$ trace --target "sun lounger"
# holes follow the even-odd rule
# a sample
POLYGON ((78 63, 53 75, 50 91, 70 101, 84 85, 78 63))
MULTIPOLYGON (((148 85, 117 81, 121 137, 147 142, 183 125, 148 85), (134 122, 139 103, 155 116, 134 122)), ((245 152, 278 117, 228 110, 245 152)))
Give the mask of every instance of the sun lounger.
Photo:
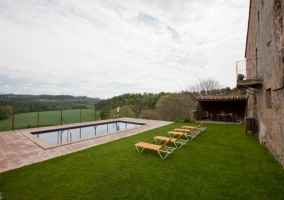
POLYGON ((183 135, 184 136, 185 136, 187 141, 191 141, 195 136, 195 132, 194 131, 188 132, 172 131, 168 131, 170 132, 167 132, 170 137, 173 138, 177 136, 183 135))
POLYGON ((182 126, 183 129, 191 129, 196 128, 198 131, 203 132, 206 128, 207 127, 202 127, 202 126, 204 122, 203 121, 197 126, 182 126))
POLYGON ((155 144, 144 142, 140 142, 136 144, 135 145, 135 146, 137 150, 137 151, 141 153, 144 149, 147 149, 157 151, 161 158, 164 159, 176 149, 177 148, 165 146, 169 143, 171 138, 170 138, 162 145, 155 144), (138 148, 142 148, 141 150, 138 148))
POLYGON ((195 130, 197 134, 195 135, 197 135, 202 132, 207 128, 205 127, 198 127, 186 126, 182 126, 183 129, 194 130, 195 130))
POLYGON ((200 130, 199 131, 197 127, 191 127, 190 129, 186 129, 185 126, 182 126, 182 129, 178 128, 174 129, 174 131, 179 132, 184 132, 190 134, 191 138, 191 140, 198 135, 201 131, 200 130))
POLYGON ((191 129, 187 129, 181 128, 183 129, 179 128, 175 128, 174 131, 181 132, 189 133, 193 130, 191 129))
POLYGON ((202 132, 208 127, 204 127, 202 126, 204 122, 203 120, 197 127, 198 130, 202 132))
POLYGON ((193 136, 193 138, 197 136, 200 132, 196 127, 194 127, 190 129, 186 129, 182 128, 184 129, 177 128, 173 130, 179 132, 184 132, 189 134, 189 132, 192 138, 193 136))
POLYGON ((172 141, 176 147, 179 148, 187 143, 190 140, 181 139, 185 133, 182 134, 180 134, 178 138, 175 138, 163 136, 155 136, 154 139, 157 144, 159 144, 163 141, 167 141, 169 138, 171 143, 172 141))

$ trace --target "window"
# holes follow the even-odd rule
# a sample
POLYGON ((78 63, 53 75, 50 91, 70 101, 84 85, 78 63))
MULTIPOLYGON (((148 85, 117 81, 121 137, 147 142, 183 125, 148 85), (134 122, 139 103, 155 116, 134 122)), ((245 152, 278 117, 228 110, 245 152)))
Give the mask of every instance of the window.
POLYGON ((266 108, 272 108, 271 93, 271 88, 267 89, 266 90, 265 96, 266 98, 266 108))

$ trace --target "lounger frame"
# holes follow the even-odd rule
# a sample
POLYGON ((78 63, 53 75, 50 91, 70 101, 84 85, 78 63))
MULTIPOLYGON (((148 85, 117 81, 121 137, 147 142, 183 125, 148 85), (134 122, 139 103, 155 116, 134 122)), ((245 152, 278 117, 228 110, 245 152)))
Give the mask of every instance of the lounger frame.
POLYGON ((164 159, 176 149, 177 148, 167 146, 167 145, 170 140, 169 138, 163 145, 153 144, 145 142, 140 142, 136 144, 135 145, 136 148, 139 153, 140 151, 140 153, 144 151, 144 149, 154 150, 157 151, 161 158, 164 159), (141 147, 141 149, 138 148, 141 147))

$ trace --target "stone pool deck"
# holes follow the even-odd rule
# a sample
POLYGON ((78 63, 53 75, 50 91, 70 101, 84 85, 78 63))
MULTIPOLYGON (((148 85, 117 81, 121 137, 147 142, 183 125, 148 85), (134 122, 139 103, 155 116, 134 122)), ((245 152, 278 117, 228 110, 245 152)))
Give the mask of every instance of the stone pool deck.
MULTIPOLYGON (((26 136, 26 132, 41 131, 46 130, 52 128, 65 128, 71 125, 63 125, 48 127, 37 128, 17 130, 15 131, 0 132, 0 173, 10 170, 22 167, 28 165, 71 153, 88 148, 122 138, 137 134, 138 133, 156 128, 173 123, 166 121, 151 120, 128 118, 121 118, 118 120, 131 122, 144 123, 145 125, 138 127, 116 132, 98 136, 93 137, 89 139, 84 140, 70 143, 50 148, 45 149, 26 136)), ((88 125, 96 123, 112 122, 115 120, 103 120, 99 121, 96 121, 84 123, 72 124, 72 126, 78 126, 88 125)))

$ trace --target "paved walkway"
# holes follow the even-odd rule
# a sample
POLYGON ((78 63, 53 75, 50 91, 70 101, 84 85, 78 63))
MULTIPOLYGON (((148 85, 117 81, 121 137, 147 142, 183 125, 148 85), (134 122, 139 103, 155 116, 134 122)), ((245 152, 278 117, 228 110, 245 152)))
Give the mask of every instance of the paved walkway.
MULTIPOLYGON (((17 168, 43 161, 63 155, 71 153, 88 148, 111 141, 126 137, 145 131, 166 125, 170 124, 172 122, 164 121, 150 120, 127 118, 123 118, 119 120, 134 122, 144 123, 147 125, 113 133, 106 134, 102 136, 97 136, 87 140, 76 142, 61 146, 47 149, 44 149, 24 135, 25 132, 39 131, 48 129, 49 127, 38 128, 18 130, 14 131, 0 132, 0 173, 17 168)), ((89 123, 72 124, 75 125, 87 125, 96 122, 87 122, 89 123)), ((95 121, 100 123, 114 121, 112 120, 106 120, 104 121, 95 121)), ((68 125, 63 125, 61 126, 55 126, 65 128, 68 125)))

